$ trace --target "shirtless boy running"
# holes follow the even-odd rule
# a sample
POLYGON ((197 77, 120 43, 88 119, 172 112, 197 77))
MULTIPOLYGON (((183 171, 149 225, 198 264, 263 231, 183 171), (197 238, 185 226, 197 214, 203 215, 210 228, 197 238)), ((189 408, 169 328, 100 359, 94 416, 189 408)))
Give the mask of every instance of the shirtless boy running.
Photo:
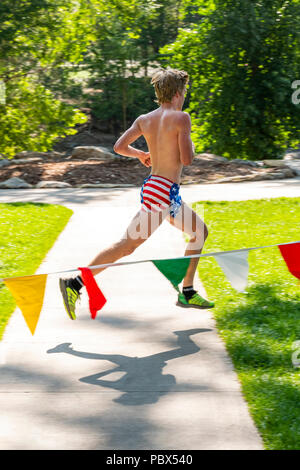
MULTIPOLYGON (((151 82, 154 86, 159 107, 153 111, 138 117, 131 126, 115 143, 114 149, 118 154, 139 159, 141 163, 147 167, 152 167, 151 173, 145 180, 140 192, 141 202, 141 207, 130 223, 123 237, 118 241, 99 253, 88 266, 112 263, 134 252, 158 227, 164 219, 191 237, 185 251, 185 256, 200 254, 208 234, 207 226, 202 220, 187 204, 183 202, 179 194, 181 173, 183 166, 191 165, 194 157, 194 145, 191 139, 191 120, 189 114, 182 111, 187 85, 189 78, 187 72, 171 69, 159 69, 152 77, 151 82), (149 152, 144 152, 129 145, 143 135, 147 143, 149 152), (146 226, 147 230, 140 230, 146 226)), ((178 296, 177 305, 184 307, 207 308, 213 307, 214 303, 203 299, 193 287, 193 283, 199 258, 191 258, 184 280, 182 292, 178 296)), ((75 305, 80 295, 80 291, 84 284, 80 275, 74 278, 60 279, 60 288, 63 298, 65 307, 71 319, 75 319, 75 305)), ((95 276, 106 268, 90 268, 95 276)))

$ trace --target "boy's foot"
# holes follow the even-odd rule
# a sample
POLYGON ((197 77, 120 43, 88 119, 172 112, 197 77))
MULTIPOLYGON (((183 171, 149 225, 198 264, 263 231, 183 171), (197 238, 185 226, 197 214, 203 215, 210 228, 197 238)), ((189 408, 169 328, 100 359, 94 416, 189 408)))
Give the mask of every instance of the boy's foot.
POLYGON ((189 299, 188 301, 186 297, 183 293, 179 293, 178 298, 176 305, 179 306, 186 308, 197 308, 202 309, 213 308, 214 306, 214 302, 209 301, 200 296, 197 292, 189 299))
POLYGON ((76 320, 75 307, 77 301, 80 297, 80 292, 73 287, 72 283, 72 279, 64 279, 60 278, 59 281, 60 290, 62 294, 63 299, 65 308, 69 316, 72 320, 76 320))

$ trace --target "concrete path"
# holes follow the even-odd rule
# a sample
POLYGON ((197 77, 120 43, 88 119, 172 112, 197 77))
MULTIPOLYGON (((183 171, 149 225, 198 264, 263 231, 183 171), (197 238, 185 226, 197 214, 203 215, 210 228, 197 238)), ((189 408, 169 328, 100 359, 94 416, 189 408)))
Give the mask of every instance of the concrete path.
MULTIPOLYGON (((1 345, 0 406, 1 410, 0 449, 200 449, 262 449, 263 445, 244 402, 238 380, 224 346, 217 333, 211 311, 184 310, 176 306, 176 293, 170 284, 150 262, 131 266, 109 268, 95 278, 109 301, 94 320, 90 319, 87 294, 83 292, 77 320, 72 322, 65 313, 58 287, 58 275, 48 275, 44 304, 36 334, 32 337, 17 307, 8 325, 1 345)), ((87 265, 99 250, 121 236, 129 220, 137 210, 139 189, 131 188, 119 190, 80 189, 18 190, 0 190, 0 202, 31 201, 61 204, 72 208, 74 214, 36 273, 47 273, 87 265)), ((261 197, 298 196, 300 179, 282 181, 182 186, 182 196, 188 202, 199 200, 245 199, 261 197)), ((165 222, 149 240, 125 260, 175 256, 183 254, 184 245, 181 233, 165 222)), ((202 285, 198 283, 199 290, 204 294, 202 285)))

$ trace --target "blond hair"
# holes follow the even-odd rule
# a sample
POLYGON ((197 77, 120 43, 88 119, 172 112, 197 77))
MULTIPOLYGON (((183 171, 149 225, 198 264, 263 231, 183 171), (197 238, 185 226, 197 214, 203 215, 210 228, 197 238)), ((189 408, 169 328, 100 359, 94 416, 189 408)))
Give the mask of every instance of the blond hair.
POLYGON ((161 68, 152 75, 151 82, 155 89, 155 94, 157 98, 156 103, 161 104, 165 102, 170 102, 177 91, 181 94, 189 80, 189 77, 187 72, 183 70, 169 69, 163 69, 161 68))

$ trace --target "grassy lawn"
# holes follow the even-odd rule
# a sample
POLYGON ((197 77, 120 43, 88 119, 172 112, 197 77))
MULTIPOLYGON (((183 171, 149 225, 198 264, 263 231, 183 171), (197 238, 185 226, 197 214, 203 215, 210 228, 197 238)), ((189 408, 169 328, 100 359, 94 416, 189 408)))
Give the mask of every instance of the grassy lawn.
MULTIPOLYGON (((212 312, 217 323, 218 330, 225 343, 241 382, 244 396, 248 403, 250 412, 264 441, 265 449, 300 449, 300 368, 295 368, 292 362, 293 342, 300 339, 300 281, 290 274, 278 247, 249 251, 249 280, 246 294, 239 293, 232 288, 217 263, 212 257, 200 259, 199 274, 210 300, 214 300, 216 305, 212 312)), ((220 251, 295 241, 300 240, 300 198, 276 198, 236 202, 203 202, 205 221, 209 229, 209 235, 203 252, 220 251)))
MULTIPOLYGON (((0 278, 21 276, 34 274, 60 233, 66 225, 73 212, 69 209, 62 206, 39 203, 25 203, 20 202, 16 203, 0 204, 0 278)), ((6 325, 9 318, 16 306, 15 302, 10 292, 3 282, 0 282, 0 340, 6 325)))

